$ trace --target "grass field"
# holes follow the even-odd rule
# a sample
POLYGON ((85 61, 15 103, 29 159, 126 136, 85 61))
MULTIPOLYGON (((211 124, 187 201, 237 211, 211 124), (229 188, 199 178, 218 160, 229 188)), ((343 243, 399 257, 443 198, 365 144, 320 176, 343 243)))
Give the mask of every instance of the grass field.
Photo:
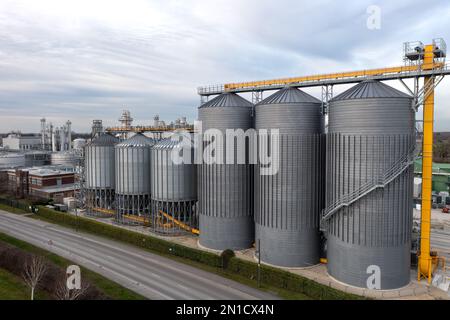
MULTIPOLYGON (((21 278, 1 268, 0 269, 0 300, 30 300, 30 290, 25 284, 21 278)), ((38 289, 36 293, 35 300, 43 300, 48 299, 48 295, 38 289)))
POLYGON ((8 206, 0 203, 0 210, 8 211, 9 212, 13 213, 22 214, 27 213, 27 212, 21 209, 8 206))

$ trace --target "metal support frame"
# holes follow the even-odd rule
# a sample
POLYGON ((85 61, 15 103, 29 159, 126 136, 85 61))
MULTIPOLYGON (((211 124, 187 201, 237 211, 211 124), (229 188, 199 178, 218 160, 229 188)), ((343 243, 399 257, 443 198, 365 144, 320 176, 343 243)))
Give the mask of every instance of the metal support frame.
POLYGON ((72 152, 78 153, 79 157, 78 156, 78 161, 75 172, 75 188, 74 195, 76 202, 76 208, 84 210, 86 207, 86 199, 85 178, 86 180, 85 173, 85 156, 84 147, 80 150, 75 150, 72 152))
POLYGON ((252 103, 255 104, 256 104, 262 101, 263 99, 263 91, 252 91, 252 103))
POLYGON ((188 232, 198 234, 198 218, 196 214, 196 204, 197 200, 175 201, 169 201, 152 199, 151 219, 152 231, 168 235, 177 235, 184 234, 188 232))
POLYGON ((322 86, 322 114, 327 114, 329 105, 329 101, 333 98, 333 85, 326 85, 322 86))
POLYGON ((122 224, 144 224, 148 223, 150 215, 151 202, 150 198, 150 194, 122 194, 116 193, 115 197, 116 201, 116 221, 122 224))

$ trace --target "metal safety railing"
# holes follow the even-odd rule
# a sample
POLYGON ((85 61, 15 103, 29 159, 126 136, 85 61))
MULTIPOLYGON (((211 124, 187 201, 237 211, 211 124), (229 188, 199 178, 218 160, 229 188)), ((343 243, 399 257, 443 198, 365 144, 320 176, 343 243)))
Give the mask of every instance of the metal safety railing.
POLYGON ((390 76, 390 78, 403 78, 423 76, 425 72, 438 75, 440 74, 444 75, 450 73, 450 65, 443 62, 436 62, 432 65, 422 64, 376 69, 372 69, 350 72, 345 72, 326 74, 321 74, 299 77, 277 79, 226 84, 198 87, 196 92, 200 95, 210 95, 219 94, 226 91, 239 92, 239 90, 269 90, 278 88, 282 85, 290 85, 294 86, 301 83, 304 86, 311 86, 336 83, 340 80, 347 79, 351 79, 353 82, 358 81, 362 81, 366 79, 379 78, 382 80, 383 76, 390 76))
POLYGON ((355 190, 349 193, 344 195, 329 205, 322 211, 322 220, 327 220, 336 212, 343 207, 347 207, 379 188, 384 188, 401 174, 413 163, 416 156, 416 146, 414 145, 408 153, 402 157, 381 176, 378 176, 368 181, 355 190))

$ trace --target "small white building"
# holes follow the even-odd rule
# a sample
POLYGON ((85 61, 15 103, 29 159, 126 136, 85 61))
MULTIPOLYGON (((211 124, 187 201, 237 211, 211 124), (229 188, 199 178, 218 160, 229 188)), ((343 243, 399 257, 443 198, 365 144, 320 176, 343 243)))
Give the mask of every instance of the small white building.
POLYGON ((11 150, 35 150, 40 149, 41 145, 41 140, 40 136, 36 135, 22 135, 18 133, 11 133, 5 138, 3 138, 3 148, 11 150))

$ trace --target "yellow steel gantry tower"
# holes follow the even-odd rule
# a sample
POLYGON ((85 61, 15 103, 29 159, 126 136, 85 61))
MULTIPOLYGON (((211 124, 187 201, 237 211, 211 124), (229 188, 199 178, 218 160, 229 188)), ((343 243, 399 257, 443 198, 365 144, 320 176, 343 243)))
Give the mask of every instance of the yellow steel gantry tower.
POLYGON ((450 76, 450 66, 445 63, 446 51, 446 45, 443 39, 439 38, 433 40, 432 44, 424 46, 421 42, 409 42, 404 44, 404 66, 365 70, 297 77, 237 83, 199 87, 197 91, 201 98, 202 103, 208 100, 209 96, 229 92, 241 93, 246 92, 252 93, 252 99, 254 103, 260 102, 264 91, 281 89, 287 86, 296 87, 312 87, 321 86, 323 106, 327 107, 329 99, 331 99, 334 85, 358 83, 369 79, 382 81, 391 80, 399 80, 414 98, 414 106, 417 111, 418 106, 423 105, 422 187, 422 195, 420 241, 420 248, 418 254, 418 279, 427 278, 430 284, 433 272, 440 260, 436 253, 431 251, 430 240, 431 226, 432 172, 434 106, 434 90, 446 74, 450 76), (414 88, 412 91, 402 79, 414 79, 414 88), (422 89, 419 82, 420 77, 424 79, 422 89))

